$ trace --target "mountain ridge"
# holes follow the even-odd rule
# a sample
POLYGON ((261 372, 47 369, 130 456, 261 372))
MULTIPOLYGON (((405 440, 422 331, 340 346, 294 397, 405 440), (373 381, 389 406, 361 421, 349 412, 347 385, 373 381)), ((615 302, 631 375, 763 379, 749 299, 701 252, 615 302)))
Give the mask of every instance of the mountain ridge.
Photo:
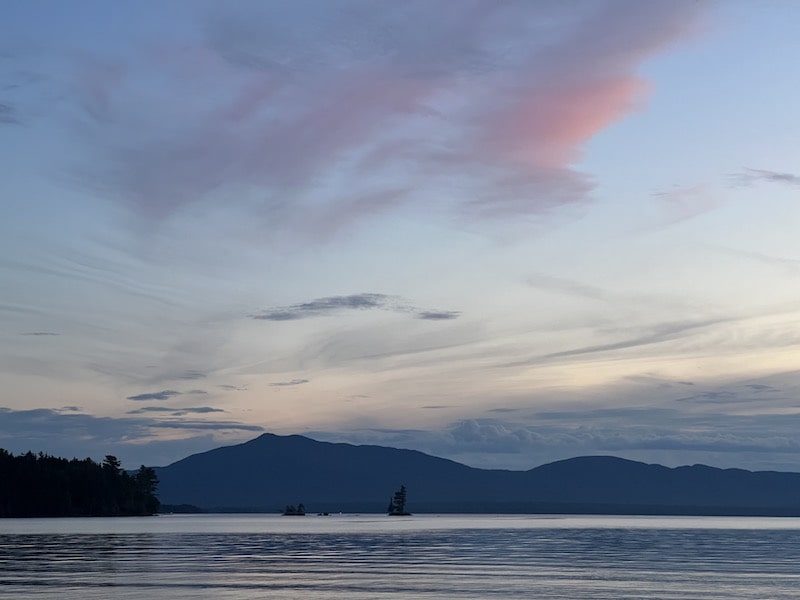
POLYGON ((392 492, 403 483, 409 489, 409 507, 419 512, 604 512, 624 514, 800 514, 800 473, 719 468, 706 465, 669 467, 610 456, 583 456, 553 462, 524 471, 473 468, 449 459, 432 456, 416 450, 318 441, 301 435, 282 436, 266 433, 245 443, 222 447, 186 457, 156 471, 160 480, 159 495, 164 504, 190 504, 220 510, 276 511, 288 504, 302 502, 312 511, 381 512, 392 492))

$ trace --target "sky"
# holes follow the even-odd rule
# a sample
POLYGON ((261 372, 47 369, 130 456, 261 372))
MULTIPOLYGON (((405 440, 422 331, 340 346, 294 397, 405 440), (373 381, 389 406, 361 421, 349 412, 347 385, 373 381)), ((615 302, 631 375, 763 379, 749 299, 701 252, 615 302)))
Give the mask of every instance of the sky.
POLYGON ((799 3, 792 0, 739 1, 573 0, 438 0, 104 1, 4 0, 0 35, 0 448, 98 459, 113 453, 128 467, 166 465, 188 455, 269 433, 306 435, 319 440, 411 448, 483 468, 525 469, 568 457, 602 454, 674 466, 685 464, 800 471, 800 122, 799 3))

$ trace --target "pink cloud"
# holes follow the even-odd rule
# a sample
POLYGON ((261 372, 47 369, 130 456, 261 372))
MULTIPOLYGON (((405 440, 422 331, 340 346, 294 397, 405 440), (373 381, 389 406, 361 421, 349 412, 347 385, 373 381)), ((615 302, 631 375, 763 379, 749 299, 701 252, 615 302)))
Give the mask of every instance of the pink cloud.
POLYGON ((163 218, 234 186, 260 190, 262 213, 294 225, 293 212, 314 213, 341 224, 417 199, 435 189, 450 203, 470 211, 496 215, 538 212, 587 198, 591 179, 574 169, 584 144, 596 134, 641 106, 651 87, 636 74, 642 61, 691 32, 697 20, 697 3, 608 2, 575 4, 465 0, 462 11, 440 10, 431 2, 386 3, 372 2, 319 3, 318 12, 286 5, 279 15, 267 4, 242 4, 210 22, 205 43, 178 41, 153 46, 118 63, 91 71, 79 81, 80 97, 87 114, 86 140, 99 150, 93 176, 136 210, 152 218, 163 218))
POLYGON ((619 120, 640 104, 648 86, 642 81, 634 77, 629 77, 577 83, 542 90, 535 86, 521 94, 522 98, 512 111, 499 116, 487 131, 489 143, 511 159, 543 169, 557 169, 566 167, 578 160, 582 144, 611 124, 619 120))

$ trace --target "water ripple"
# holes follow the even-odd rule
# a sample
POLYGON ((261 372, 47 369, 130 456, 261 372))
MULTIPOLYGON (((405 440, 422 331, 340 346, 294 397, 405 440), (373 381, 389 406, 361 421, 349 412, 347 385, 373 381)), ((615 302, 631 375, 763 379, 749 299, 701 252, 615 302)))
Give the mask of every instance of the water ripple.
POLYGON ((794 530, 660 529, 632 528, 530 529, 476 529, 317 533, 240 533, 0 534, 0 598, 163 598, 167 599, 206 598, 240 599, 257 597, 319 599, 479 598, 660 599, 693 599, 796 598, 800 583, 800 532, 794 530))

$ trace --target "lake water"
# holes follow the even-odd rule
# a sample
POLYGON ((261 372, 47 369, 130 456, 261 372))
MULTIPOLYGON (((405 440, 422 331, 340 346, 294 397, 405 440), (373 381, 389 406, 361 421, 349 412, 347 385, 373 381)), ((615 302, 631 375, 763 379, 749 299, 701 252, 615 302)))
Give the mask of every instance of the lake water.
POLYGON ((381 515, 344 515, 293 517, 274 515, 178 515, 147 518, 0 520, 0 598, 23 599, 277 599, 523 599, 790 599, 800 598, 800 518, 770 518, 433 515, 391 518, 381 515))

